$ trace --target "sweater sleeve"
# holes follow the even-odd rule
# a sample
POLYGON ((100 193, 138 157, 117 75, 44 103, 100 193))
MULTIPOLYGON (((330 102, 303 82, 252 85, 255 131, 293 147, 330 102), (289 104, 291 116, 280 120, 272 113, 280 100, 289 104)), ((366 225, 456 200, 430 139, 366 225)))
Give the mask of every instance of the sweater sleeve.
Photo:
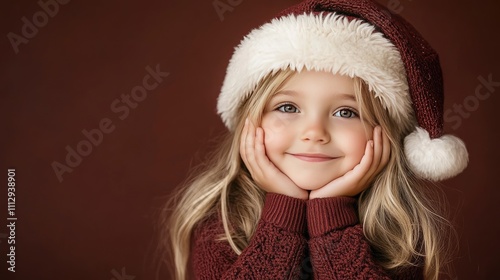
POLYGON ((356 199, 349 197, 332 197, 330 198, 319 198, 308 201, 307 206, 307 217, 309 236, 310 234, 309 244, 310 256, 315 280, 328 279, 423 279, 421 271, 418 267, 405 270, 399 275, 390 276, 381 266, 377 265, 372 254, 370 246, 365 237, 356 212, 356 199))
POLYGON ((299 266, 304 257, 307 241, 305 236, 306 224, 305 218, 306 212, 306 201, 278 194, 267 193, 263 211, 255 232, 248 245, 239 256, 234 252, 226 240, 218 240, 223 232, 222 222, 216 217, 211 218, 197 229, 194 236, 194 247, 192 251, 192 262, 195 274, 197 279, 297 279, 300 272, 299 266))

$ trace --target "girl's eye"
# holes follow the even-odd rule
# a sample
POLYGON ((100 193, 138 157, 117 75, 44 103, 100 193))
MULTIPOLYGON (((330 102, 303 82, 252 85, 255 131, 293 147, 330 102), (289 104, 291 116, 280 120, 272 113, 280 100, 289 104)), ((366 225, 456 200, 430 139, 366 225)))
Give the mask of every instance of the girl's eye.
POLYGON ((357 116, 357 114, 353 111, 349 109, 342 109, 338 111, 333 115, 337 117, 348 118, 353 118, 357 116))
POLYGON ((293 105, 289 104, 284 104, 280 106, 276 109, 278 110, 285 113, 297 113, 299 112, 297 108, 293 105))

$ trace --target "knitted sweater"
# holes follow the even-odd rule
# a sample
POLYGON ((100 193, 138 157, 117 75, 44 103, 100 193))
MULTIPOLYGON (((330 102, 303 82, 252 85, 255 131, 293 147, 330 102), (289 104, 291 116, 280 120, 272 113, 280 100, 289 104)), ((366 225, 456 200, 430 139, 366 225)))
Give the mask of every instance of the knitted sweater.
POLYGON ((307 201, 268 192, 262 214, 256 230, 248 245, 239 256, 232 249, 227 241, 216 240, 224 231, 219 217, 211 217, 200 225, 195 231, 193 243, 192 262, 196 279, 346 279, 423 279, 421 268, 413 268, 391 277, 383 268, 376 264, 369 245, 363 234, 356 212, 356 199, 347 197, 320 198, 307 201))

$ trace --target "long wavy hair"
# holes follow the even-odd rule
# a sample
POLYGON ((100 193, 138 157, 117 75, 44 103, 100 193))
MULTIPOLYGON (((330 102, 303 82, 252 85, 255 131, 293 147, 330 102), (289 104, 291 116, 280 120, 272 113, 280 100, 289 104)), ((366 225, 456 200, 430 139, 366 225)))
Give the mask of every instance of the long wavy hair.
MULTIPOLYGON (((425 279, 436 279, 446 266, 449 256, 449 233, 453 233, 451 225, 444 216, 442 206, 447 204, 440 198, 444 197, 438 188, 419 181, 409 168, 402 148, 404 139, 414 128, 416 124, 414 116, 405 121, 391 119, 382 105, 361 79, 354 78, 355 96, 360 106, 360 118, 371 126, 380 125, 388 136, 391 146, 391 152, 388 164, 376 177, 369 187, 359 195, 358 211, 365 235, 372 247, 377 260, 386 270, 397 271, 408 266, 424 266, 425 279)), ((248 245, 260 218, 264 202, 265 194, 252 179, 239 154, 240 137, 246 116, 255 124, 260 124, 265 106, 270 99, 296 72, 287 69, 272 73, 265 77, 239 108, 234 131, 227 132, 221 137, 219 146, 208 155, 206 160, 194 169, 163 208, 160 221, 160 250, 163 254, 162 259, 175 270, 176 279, 186 279, 192 234, 197 225, 212 215, 220 215, 224 231, 223 242, 228 242, 237 255, 248 245)))

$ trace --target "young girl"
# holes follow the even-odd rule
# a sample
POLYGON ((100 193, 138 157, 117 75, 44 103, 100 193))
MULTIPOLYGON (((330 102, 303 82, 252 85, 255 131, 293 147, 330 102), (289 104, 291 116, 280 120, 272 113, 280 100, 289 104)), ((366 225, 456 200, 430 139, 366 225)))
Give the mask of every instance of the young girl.
POLYGON ((468 158, 463 141, 453 136, 443 134, 443 92, 440 66, 436 53, 407 22, 368 0, 310 0, 287 9, 270 22, 250 32, 234 51, 218 101, 218 111, 229 131, 207 163, 195 171, 173 200, 174 206, 164 227, 166 245, 172 253, 177 279, 187 279, 190 265, 198 279, 437 279, 447 265, 450 225, 443 215, 433 187, 427 187, 429 181, 437 181, 457 175, 467 166, 468 158))

